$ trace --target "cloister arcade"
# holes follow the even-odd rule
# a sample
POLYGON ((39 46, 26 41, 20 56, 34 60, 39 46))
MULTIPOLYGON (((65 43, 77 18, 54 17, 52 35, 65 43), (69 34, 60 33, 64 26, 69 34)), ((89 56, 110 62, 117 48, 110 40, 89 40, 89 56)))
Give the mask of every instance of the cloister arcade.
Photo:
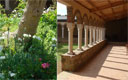
MULTIPOLYGON (((98 12, 98 8, 95 8, 96 6, 93 5, 93 1, 91 0, 90 3, 93 6, 93 8, 91 9, 84 5, 82 5, 86 3, 84 2, 88 2, 89 4, 89 1, 76 1, 58 0, 61 3, 65 4, 67 7, 67 20, 62 22, 58 22, 59 27, 62 27, 58 30, 62 30, 61 33, 61 37, 63 41, 65 39, 65 29, 69 30, 67 31, 66 31, 68 34, 68 49, 67 53, 61 55, 61 61, 62 71, 76 71, 80 69, 81 67, 82 66, 88 63, 89 60, 96 55, 105 47, 108 42, 106 39, 106 29, 105 25, 107 21, 107 20, 110 21, 112 20, 102 18, 107 16, 99 16, 91 11, 94 7, 98 12), (78 46, 76 50, 73 50, 74 39, 74 35, 73 37, 75 27, 77 27, 77 33, 78 37, 77 38, 78 46), (82 43, 84 43, 84 46, 82 46, 82 43)), ((66 72, 62 72, 64 73, 60 73, 60 76, 59 74, 58 79, 64 78, 64 80, 72 80, 73 78, 69 76, 71 76, 73 75, 66 72), (63 75, 67 75, 65 74, 69 74, 69 75, 65 77, 69 77, 70 79, 62 77, 63 75)), ((84 78, 80 80, 85 80, 84 78)), ((109 8, 113 7, 111 6, 112 7, 107 7, 109 8)), ((75 79, 77 80, 79 78, 75 79)), ((106 5, 105 7, 107 8, 106 5)), ((89 79, 88 77, 87 80, 89 79)), ((104 0, 106 1, 108 0, 104 0)), ((94 2, 96 2, 95 0, 94 2)), ((85 74, 87 74, 86 72, 85 74)), ((100 12, 100 9, 99 11, 100 12)))
POLYGON ((75 19, 74 19, 72 23, 71 22, 67 23, 69 22, 61 22, 57 24, 60 24, 62 28, 61 31, 62 29, 62 33, 61 37, 64 38, 64 29, 67 28, 68 30, 68 38, 69 36, 68 40, 69 38, 68 42, 69 40, 68 45, 69 43, 68 53, 72 55, 73 54, 74 54, 72 50, 73 43, 72 39, 73 41, 73 34, 74 28, 77 27, 78 31, 78 50, 82 51, 83 50, 89 47, 90 46, 96 45, 98 43, 105 40, 105 27, 103 25, 105 24, 99 20, 99 21, 95 19, 95 20, 90 16, 85 14, 83 15, 85 16, 81 17, 81 12, 80 14, 79 10, 76 10, 73 17, 75 18, 75 16, 77 17, 77 22, 75 22, 75 19), (85 44, 82 48, 82 37, 83 39, 82 35, 83 37, 82 32, 84 30, 85 37, 84 38, 84 44, 85 44), (76 26, 75 25, 76 23, 76 26))

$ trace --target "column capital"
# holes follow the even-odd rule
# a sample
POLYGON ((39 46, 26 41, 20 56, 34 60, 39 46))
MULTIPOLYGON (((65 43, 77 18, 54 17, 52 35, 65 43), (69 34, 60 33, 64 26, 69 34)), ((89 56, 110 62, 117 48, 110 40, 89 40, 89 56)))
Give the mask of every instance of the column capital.
POLYGON ((92 29, 92 26, 89 26, 89 29, 92 29))
POLYGON ((67 23, 65 23, 61 22, 63 23, 61 23, 62 27, 67 23))
POLYGON ((83 29, 83 24, 77 24, 77 28, 80 30, 83 29))
POLYGON ((67 25, 68 31, 73 30, 75 26, 75 24, 73 23, 67 23, 67 25))
POLYGON ((98 27, 95 26, 92 28, 96 29, 98 27))
POLYGON ((84 27, 89 27, 89 25, 84 25, 84 27))

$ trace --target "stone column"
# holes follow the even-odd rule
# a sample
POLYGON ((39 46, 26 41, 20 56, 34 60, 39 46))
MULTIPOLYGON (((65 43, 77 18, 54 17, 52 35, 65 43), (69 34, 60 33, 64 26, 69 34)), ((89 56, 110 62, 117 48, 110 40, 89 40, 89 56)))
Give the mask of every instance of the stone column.
POLYGON ((102 35, 101 41, 103 41, 103 28, 101 28, 101 37, 102 35))
POLYGON ((62 38, 64 38, 64 24, 62 24, 62 38))
POLYGON ((93 27, 93 44, 95 44, 95 27, 93 27))
POLYGON ((98 42, 100 42, 100 27, 98 30, 98 35, 99 37, 98 42))
POLYGON ((8 10, 9 10, 10 6, 9 8, 10 4, 9 6, 9 0, 5 0, 5 9, 8 10))
POLYGON ((101 34, 100 32, 101 36, 101 42, 102 40, 102 27, 100 30, 101 34))
POLYGON ((89 44, 92 45, 92 26, 89 26, 89 31, 90 29, 89 36, 90 34, 90 39, 89 42, 90 40, 89 44))
POLYGON ((96 27, 96 41, 98 44, 98 27, 96 27))
POLYGON ((85 36, 85 44, 84 48, 87 48, 88 46, 88 27, 89 29, 88 25, 86 25, 84 26, 85 36))
POLYGON ((102 27, 102 42, 104 40, 104 36, 103 29, 102 27))
POLYGON ((82 33, 83 25, 81 24, 77 24, 78 34, 78 49, 76 49, 81 51, 82 49, 82 33))
POLYGON ((104 36, 103 38, 105 41, 105 28, 103 28, 103 32, 104 36))
POLYGON ((102 28, 100 28, 100 41, 102 41, 102 28))
POLYGON ((74 27, 75 27, 73 23, 67 23, 68 33, 68 54, 73 55, 74 55, 73 50, 73 33, 74 27))
POLYGON ((96 41, 97 37, 96 28, 95 26, 95 45, 97 41, 97 39, 96 41))
POLYGON ((100 43, 101 41, 101 28, 99 29, 100 33, 99 31, 100 35, 100 43))

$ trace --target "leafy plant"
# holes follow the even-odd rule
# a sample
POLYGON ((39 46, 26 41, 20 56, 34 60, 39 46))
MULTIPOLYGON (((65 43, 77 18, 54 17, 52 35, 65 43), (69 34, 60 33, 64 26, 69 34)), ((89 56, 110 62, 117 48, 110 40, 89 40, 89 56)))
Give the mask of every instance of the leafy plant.
MULTIPOLYGON (((3 46, 3 49, 1 53, 0 51, 0 57, 5 57, 4 59, 0 59, 0 73, 2 73, 3 77, 0 77, 0 79, 5 79, 3 80, 10 79, 56 79, 56 39, 56 10, 50 10, 46 13, 42 14, 42 16, 40 19, 36 35, 30 37, 25 35, 23 39, 17 38, 13 38, 13 37, 9 39, 9 46, 7 46, 7 41, 6 37, 3 41, 0 41, 3 46), (25 42, 26 37, 27 38, 29 39, 28 43, 25 42)), ((8 18, 6 15, 7 14, 0 14, 0 31, 4 32, 7 31, 8 28, 10 28, 10 31, 13 32, 16 30, 17 30, 20 19, 23 14, 23 10, 26 4, 21 0, 18 1, 21 1, 19 5, 12 13, 8 18)), ((27 35, 29 35, 28 33, 27 35)))

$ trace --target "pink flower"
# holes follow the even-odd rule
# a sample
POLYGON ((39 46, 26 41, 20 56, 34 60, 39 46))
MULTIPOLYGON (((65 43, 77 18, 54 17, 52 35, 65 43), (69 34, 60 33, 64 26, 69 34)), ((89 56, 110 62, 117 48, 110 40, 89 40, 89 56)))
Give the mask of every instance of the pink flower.
POLYGON ((42 58, 39 58, 39 61, 42 61, 42 58))
POLYGON ((49 68, 50 64, 46 63, 47 64, 46 67, 49 68))
POLYGON ((41 64, 42 68, 45 68, 43 69, 48 68, 49 68, 50 64, 46 63, 42 63, 44 64, 41 64))

